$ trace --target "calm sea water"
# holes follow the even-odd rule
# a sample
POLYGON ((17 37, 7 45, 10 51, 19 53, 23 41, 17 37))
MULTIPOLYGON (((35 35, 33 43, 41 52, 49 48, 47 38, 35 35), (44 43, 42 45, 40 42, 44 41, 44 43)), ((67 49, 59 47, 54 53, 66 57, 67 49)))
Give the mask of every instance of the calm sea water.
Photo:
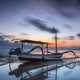
POLYGON ((66 62, 61 61, 59 62, 50 62, 52 63, 47 65, 49 66, 44 65, 46 66, 41 65, 44 63, 33 63, 35 62, 31 63, 25 62, 27 63, 22 62, 18 62, 10 63, 0 66, 0 80, 80 80, 80 62, 76 62, 72 63, 72 61, 70 64, 66 65, 66 62), (65 65, 62 65, 63 62, 65 65))
MULTIPOLYGON (((72 62, 68 65, 63 65, 67 63, 66 62, 70 62, 69 60, 65 62, 62 61, 58 62, 59 63, 55 62, 49 62, 49 64, 45 63, 44 62, 45 66, 43 66, 43 63, 33 63, 35 62, 31 63, 18 62, 10 63, 6 63, 3 65, 1 65, 2 64, 4 63, 1 61, 0 62, 1 62, 0 65, 0 76, 0 80, 80 80, 80 62, 78 62, 72 63, 72 62)), ((65 54, 64 57, 73 57, 75 56, 71 53, 67 54, 65 54)), ((80 56, 80 51, 73 51, 79 56, 80 56)), ((37 53, 41 54, 41 52, 39 51, 34 51, 33 54, 37 54, 37 53)), ((5 50, 1 51, 3 52, 4 51, 5 54, 7 51, 7 54, 9 50, 7 49, 5 50)), ((62 50, 59 52, 63 52, 62 50)))

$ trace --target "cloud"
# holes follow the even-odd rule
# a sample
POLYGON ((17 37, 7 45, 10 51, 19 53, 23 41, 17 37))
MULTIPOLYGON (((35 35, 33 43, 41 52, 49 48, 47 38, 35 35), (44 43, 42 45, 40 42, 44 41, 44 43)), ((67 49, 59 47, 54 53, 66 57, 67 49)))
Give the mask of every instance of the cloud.
POLYGON ((80 33, 79 34, 78 32, 77 37, 80 38, 80 33))
POLYGON ((48 3, 50 7, 56 10, 57 10, 58 13, 64 17, 71 19, 78 17, 79 14, 80 16, 80 0, 47 0, 48 3))
POLYGON ((69 36, 70 41, 71 40, 74 40, 76 38, 73 36, 69 36))
POLYGON ((1 35, 2 35, 1 31, 0 34, 1 35))
POLYGON ((16 38, 16 36, 15 35, 11 35, 5 34, 0 32, 0 38, 2 39, 3 38, 5 40, 11 40, 16 38))
POLYGON ((64 37, 64 39, 70 40, 74 40, 75 38, 75 36, 71 35, 72 36, 64 37))
POLYGON ((2 36, 0 36, 0 41, 3 41, 4 39, 4 37, 2 36))
POLYGON ((5 38, 11 38, 16 36, 13 35, 9 35, 1 33, 0 35, 4 37, 5 38))
POLYGON ((45 31, 51 33, 58 33, 60 31, 54 27, 52 28, 47 27, 46 23, 45 25, 43 21, 39 19, 30 18, 29 17, 27 21, 31 24, 35 26, 33 27, 36 27, 42 31, 45 31))
POLYGON ((69 24, 64 24, 64 27, 67 29, 72 30, 72 26, 68 25, 69 24))
POLYGON ((28 36, 30 34, 26 33, 20 33, 20 35, 28 36))

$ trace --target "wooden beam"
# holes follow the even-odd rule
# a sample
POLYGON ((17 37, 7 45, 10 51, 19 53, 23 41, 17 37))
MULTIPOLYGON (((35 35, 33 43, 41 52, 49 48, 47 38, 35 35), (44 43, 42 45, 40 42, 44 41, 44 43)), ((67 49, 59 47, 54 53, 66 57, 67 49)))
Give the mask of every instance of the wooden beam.
POLYGON ((20 42, 24 43, 28 43, 39 44, 49 44, 46 42, 37 41, 31 40, 21 40, 20 42))

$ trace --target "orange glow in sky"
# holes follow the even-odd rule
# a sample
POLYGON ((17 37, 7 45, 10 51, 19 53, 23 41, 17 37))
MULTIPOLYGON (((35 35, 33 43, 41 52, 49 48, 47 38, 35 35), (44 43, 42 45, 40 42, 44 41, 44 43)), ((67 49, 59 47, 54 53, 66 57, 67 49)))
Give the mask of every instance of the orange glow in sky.
MULTIPOLYGON (((39 36, 32 36, 34 35, 29 36, 29 37, 25 35, 26 36, 22 35, 16 35, 15 39, 26 39, 38 41, 48 42, 50 46, 54 46, 55 44, 55 40, 50 38, 52 36, 48 37, 50 36, 41 36, 43 35, 39 36)), ((80 39, 75 39, 71 40, 67 39, 58 39, 58 43, 57 41, 59 47, 69 47, 76 46, 80 46, 80 39)), ((12 37, 12 39, 13 39, 13 38, 12 37)))

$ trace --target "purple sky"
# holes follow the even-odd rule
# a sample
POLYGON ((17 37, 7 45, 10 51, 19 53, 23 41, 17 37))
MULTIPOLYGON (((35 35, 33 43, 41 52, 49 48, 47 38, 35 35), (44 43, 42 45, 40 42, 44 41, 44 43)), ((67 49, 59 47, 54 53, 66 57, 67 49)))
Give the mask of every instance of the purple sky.
POLYGON ((19 34, 24 33, 34 35, 43 35, 43 34, 47 36, 48 35, 49 37, 49 33, 45 32, 43 32, 34 27, 29 23, 26 21, 24 20, 30 17, 31 18, 39 19, 45 22, 45 23, 48 27, 52 27, 55 26, 60 32, 60 34, 64 36, 69 35, 75 35, 76 33, 80 33, 80 0, 0 0, 0 32, 2 33, 15 35, 13 34, 19 34))

